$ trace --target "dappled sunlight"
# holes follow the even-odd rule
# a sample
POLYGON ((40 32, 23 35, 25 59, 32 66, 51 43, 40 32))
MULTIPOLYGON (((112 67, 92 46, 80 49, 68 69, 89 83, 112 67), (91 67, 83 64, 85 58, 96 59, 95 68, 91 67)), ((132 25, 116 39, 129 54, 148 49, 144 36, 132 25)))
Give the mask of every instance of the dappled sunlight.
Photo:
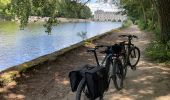
POLYGON ((25 96, 23 95, 11 93, 7 96, 4 97, 7 99, 11 99, 24 100, 25 96))
POLYGON ((139 90, 139 93, 144 94, 153 94, 155 92, 152 90, 139 90))
POLYGON ((154 78, 153 76, 142 76, 144 77, 140 76, 141 78, 136 79, 132 80, 132 82, 139 83, 147 80, 147 81, 154 78))
POLYGON ((166 71, 163 71, 162 74, 169 75, 170 75, 170 73, 166 71))
POLYGON ((63 81, 60 82, 64 85, 69 85, 70 83, 68 79, 64 78, 63 81))
POLYGON ((25 95, 19 93, 15 93, 11 91, 11 90, 15 88, 16 84, 16 82, 12 82, 10 83, 6 86, 2 88, 0 88, 0 93, 3 93, 3 95, 0 95, 0 99, 1 98, 0 100, 23 100, 25 99, 25 95))
POLYGON ((59 73, 55 73, 55 78, 56 84, 69 85, 70 84, 68 79, 66 78, 62 78, 64 79, 59 78, 60 76, 60 74, 59 73))
POLYGON ((142 41, 138 41, 138 45, 139 43, 146 44, 151 43, 149 41, 145 40, 142 41))
POLYGON ((154 99, 156 100, 170 100, 170 94, 163 96, 159 96, 154 99))
POLYGON ((123 96, 118 94, 114 95, 114 93, 112 96, 107 99, 108 100, 133 100, 133 98, 128 96, 123 96))

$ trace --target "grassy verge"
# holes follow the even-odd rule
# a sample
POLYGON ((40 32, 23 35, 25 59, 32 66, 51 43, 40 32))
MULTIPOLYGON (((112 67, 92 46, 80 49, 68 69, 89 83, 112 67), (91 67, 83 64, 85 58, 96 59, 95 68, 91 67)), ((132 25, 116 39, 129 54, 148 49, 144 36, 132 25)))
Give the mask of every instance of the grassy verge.
POLYGON ((146 56, 152 59, 157 62, 162 63, 170 63, 170 41, 166 43, 163 43, 158 40, 160 39, 155 39, 155 40, 151 42, 148 46, 145 51, 146 56))
POLYGON ((154 24, 153 21, 148 20, 146 24, 145 22, 142 18, 141 20, 137 20, 136 23, 140 29, 145 31, 150 32, 154 35, 154 39, 151 42, 147 47, 145 50, 145 53, 146 57, 151 58, 151 60, 153 60, 159 63, 165 63, 170 62, 170 41, 165 42, 167 43, 162 43, 160 37, 160 26, 159 28, 158 24, 154 24))

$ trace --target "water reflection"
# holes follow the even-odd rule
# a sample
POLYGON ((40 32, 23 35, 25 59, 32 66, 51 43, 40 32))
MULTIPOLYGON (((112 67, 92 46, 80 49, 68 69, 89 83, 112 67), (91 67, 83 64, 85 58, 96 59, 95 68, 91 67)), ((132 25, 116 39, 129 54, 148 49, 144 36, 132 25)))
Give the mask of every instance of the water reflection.
POLYGON ((48 35, 45 31, 44 26, 43 28, 43 23, 29 24, 27 28, 23 30, 19 30, 18 24, 6 22, 8 23, 0 23, 0 70, 3 70, 9 67, 9 66, 13 66, 36 58, 43 55, 48 54, 66 47, 79 42, 82 41, 82 37, 81 37, 76 34, 83 32, 88 32, 85 34, 86 38, 89 38, 105 32, 115 28, 121 27, 121 23, 103 22, 98 22, 78 23, 66 23, 55 26, 53 28, 51 35, 48 35))

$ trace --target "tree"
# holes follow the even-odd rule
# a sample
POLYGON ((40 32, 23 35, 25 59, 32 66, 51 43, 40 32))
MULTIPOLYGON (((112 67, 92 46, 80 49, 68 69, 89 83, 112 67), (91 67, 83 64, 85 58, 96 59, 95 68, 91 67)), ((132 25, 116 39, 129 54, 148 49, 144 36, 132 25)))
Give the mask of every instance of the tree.
POLYGON ((12 18, 11 14, 8 9, 9 5, 11 1, 12 0, 0 0, 0 18, 10 20, 12 18))
MULTIPOLYGON (((126 11, 128 16, 130 16, 132 18, 140 20, 144 20, 146 28, 147 27, 151 27, 147 25, 155 26, 155 28, 155 29, 159 27, 156 27, 158 24, 161 31, 161 35, 160 33, 162 43, 166 43, 166 42, 170 41, 170 10, 170 0, 121 0, 123 7, 126 11)), ((113 1, 117 2, 114 0, 113 0, 113 1)))
POLYGON ((169 20, 170 16, 170 0, 153 0, 154 5, 156 8, 158 15, 160 25, 161 31, 161 39, 163 43, 167 43, 165 42, 170 41, 170 18, 169 20))
POLYGON ((81 13, 81 9, 83 9, 83 8, 87 2, 91 1, 89 0, 88 0, 82 3, 81 0, 12 0, 11 3, 11 7, 10 7, 12 14, 13 14, 19 19, 21 24, 20 27, 23 28, 27 25, 29 16, 33 14, 41 15, 42 17, 47 16, 49 16, 50 17, 45 26, 47 27, 47 32, 49 32, 51 31, 51 27, 53 24, 53 23, 57 22, 56 20, 56 16, 60 15, 58 14, 65 14, 67 16, 71 16, 69 17, 75 16, 79 18, 81 13), (69 13, 67 12, 70 11, 69 13), (64 13, 63 12, 64 9, 64 13))

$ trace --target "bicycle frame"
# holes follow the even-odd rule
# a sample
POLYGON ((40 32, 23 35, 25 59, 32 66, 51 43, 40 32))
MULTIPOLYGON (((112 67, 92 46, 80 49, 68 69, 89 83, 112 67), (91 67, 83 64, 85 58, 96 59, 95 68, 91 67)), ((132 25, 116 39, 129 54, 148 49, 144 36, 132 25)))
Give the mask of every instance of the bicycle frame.
POLYGON ((99 62, 96 51, 94 51, 95 61, 96 59, 96 64, 99 66, 103 66, 107 59, 111 59, 113 55, 111 54, 106 54, 103 60, 102 59, 101 65, 99 62))
MULTIPOLYGON (((113 68, 109 68, 114 66, 105 66, 104 63, 108 60, 112 62, 113 65, 113 60, 119 60, 120 55, 118 54, 114 54, 110 53, 105 55, 104 59, 102 60, 101 65, 99 62, 96 51, 94 51, 94 54, 97 65, 99 66, 110 67, 105 69, 107 69, 107 73, 110 73, 108 78, 109 80, 110 81, 111 77, 114 75, 113 70, 113 68)), ((109 83, 110 83, 110 82, 109 82, 109 83)))

